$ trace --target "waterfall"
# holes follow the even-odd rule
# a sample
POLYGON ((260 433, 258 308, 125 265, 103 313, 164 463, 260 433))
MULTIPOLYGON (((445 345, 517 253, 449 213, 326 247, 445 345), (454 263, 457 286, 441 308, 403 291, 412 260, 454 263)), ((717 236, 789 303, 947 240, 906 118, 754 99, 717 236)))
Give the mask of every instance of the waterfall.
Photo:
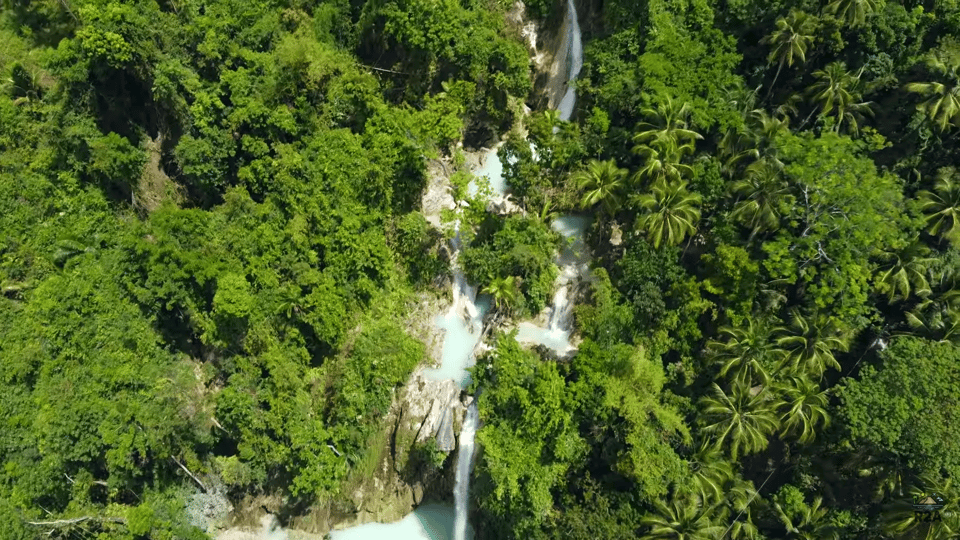
MULTIPOLYGON (((578 281, 589 273, 589 260, 584 243, 584 233, 589 219, 566 216, 555 220, 554 227, 566 238, 573 241, 561 251, 558 263, 561 269, 557 291, 553 298, 553 308, 547 329, 537 329, 537 341, 548 345, 562 355, 574 350, 569 341, 572 324, 572 311, 575 287, 578 281)), ((474 437, 480 420, 475 400, 468 409, 460 435, 455 488, 455 513, 454 540, 466 540, 470 479, 474 455, 474 437)), ((565 25, 566 35, 567 89, 558 107, 561 120, 567 121, 571 118, 576 100, 576 94, 573 84, 582 67, 582 53, 581 34, 574 0, 568 0, 565 25)), ((497 155, 499 145, 487 153, 481 172, 489 177, 496 197, 503 198, 505 190, 502 174, 502 166, 497 155)), ((468 297, 472 300, 475 294, 455 264, 454 268, 455 310, 461 298, 468 297), (457 289, 465 292, 458 295, 457 289)), ((467 303, 468 312, 474 319, 476 311, 469 312, 472 301, 467 303)), ((459 251, 459 245, 455 245, 455 251, 459 251)), ((471 351, 477 346, 475 341, 471 351)), ((521 323, 521 336, 524 330, 521 323)))
POLYGON ((457 256, 462 248, 462 242, 459 231, 459 222, 456 223, 456 235, 451 241, 451 248, 453 268, 452 267, 453 279, 453 304, 451 307, 450 315, 456 315, 465 314, 473 325, 480 322, 477 319, 479 311, 476 305, 476 288, 470 286, 460 266, 456 262, 457 256))
POLYGON ((456 514, 454 530, 454 540, 466 540, 470 476, 472 468, 474 455, 474 440, 479 421, 479 414, 475 400, 468 409, 460 435, 455 484, 455 510, 456 514))
MULTIPOLYGON (((436 325, 445 331, 440 369, 425 369, 423 375, 440 380, 454 379, 464 388, 469 384, 469 375, 465 369, 473 364, 475 351, 481 350, 482 322, 490 302, 477 300, 477 290, 469 284, 458 262, 458 256, 463 249, 458 220, 455 224, 455 237, 450 241, 453 303, 448 312, 436 318, 436 325)), ((586 218, 565 216, 554 221, 553 226, 567 239, 573 239, 573 245, 563 249, 557 262, 561 270, 547 329, 521 322, 519 340, 524 336, 524 325, 531 326, 538 332, 535 341, 544 342, 558 351, 567 352, 573 349, 569 342, 572 319, 572 310, 577 281, 589 274, 583 243, 584 230, 588 222, 586 218)), ((388 538, 395 540, 429 540, 445 538, 449 529, 438 524, 449 525, 448 506, 434 508, 422 506, 402 520, 391 524, 371 523, 341 531, 332 531, 331 536, 336 540, 366 540, 388 538)), ((479 423, 479 414, 475 399, 467 411, 459 439, 454 495, 453 540, 467 540, 470 478, 473 466, 476 433, 479 423)), ((561 120, 568 121, 572 115, 577 95, 572 84, 582 68, 581 33, 573 0, 568 0, 564 24, 566 35, 564 48, 567 78, 565 95, 557 106, 561 120)), ((494 200, 504 200, 506 191, 497 145, 486 152, 478 173, 489 178, 494 200)), ((468 192, 475 196, 478 186, 472 181, 468 192)), ((531 143, 531 148, 537 160, 536 150, 531 143)))
POLYGON ((451 254, 451 265, 453 277, 452 289, 453 303, 446 315, 437 317, 436 324, 445 331, 440 369, 428 369, 424 371, 425 376, 438 380, 454 379, 464 388, 469 382, 469 375, 465 370, 472 365, 474 354, 482 336, 483 318, 489 307, 486 303, 476 301, 476 288, 470 285, 458 262, 458 256, 462 248, 462 241, 459 230, 459 221, 455 225, 456 234, 450 242, 451 254))
POLYGON ((560 120, 568 121, 572 115, 576 99, 576 92, 572 83, 577 77, 582 67, 582 52, 581 33, 579 25, 577 12, 573 0, 567 0, 567 12, 568 24, 564 26, 568 29, 567 42, 567 56, 566 60, 568 68, 567 89, 560 103, 557 108, 560 114, 560 120))
POLYGON ((552 311, 547 328, 548 332, 555 335, 564 331, 569 332, 572 325, 572 309, 573 303, 569 297, 569 292, 572 285, 568 283, 560 286, 554 295, 552 311))
MULTIPOLYGON (((572 313, 577 285, 582 278, 589 276, 589 262, 584 243, 584 234, 587 220, 571 216, 564 216, 553 221, 553 225, 563 236, 566 241, 573 243, 562 249, 557 263, 561 271, 556 285, 557 289, 553 297, 551 309, 546 329, 529 322, 520 323, 517 339, 523 342, 539 343, 550 348, 559 356, 563 357, 575 350, 569 340, 572 329, 572 313)), ((576 100, 576 93, 573 83, 579 74, 583 64, 581 34, 574 0, 567 0, 567 10, 563 27, 566 32, 566 41, 561 50, 565 52, 566 70, 567 76, 565 93, 557 108, 561 120, 567 121, 571 118, 576 100)))
POLYGON ((563 357, 576 350, 570 342, 573 323, 573 310, 578 284, 585 279, 590 280, 589 261, 589 253, 584 241, 585 230, 589 224, 589 218, 572 216, 563 216, 553 220, 552 227, 564 237, 565 244, 556 261, 561 270, 556 282, 557 289, 553 297, 547 325, 544 329, 529 321, 520 322, 517 338, 520 342, 541 344, 553 350, 558 356, 563 357))

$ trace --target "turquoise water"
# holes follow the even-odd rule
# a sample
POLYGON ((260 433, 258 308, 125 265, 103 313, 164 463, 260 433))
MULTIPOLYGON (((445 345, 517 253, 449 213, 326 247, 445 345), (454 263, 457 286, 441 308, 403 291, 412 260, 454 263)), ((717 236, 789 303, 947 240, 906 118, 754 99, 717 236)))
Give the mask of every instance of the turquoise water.
MULTIPOLYGON (((502 143, 495 146, 484 154, 484 163, 475 173, 475 177, 486 177, 493 192, 493 197, 502 197, 506 192, 506 185, 503 176, 503 165, 498 155, 498 151, 502 143)), ((475 180, 470 182, 468 189, 469 196, 475 196, 479 189, 475 180)))
POLYGON ((518 327, 519 331, 516 339, 523 343, 535 343, 543 345, 553 350, 561 357, 571 353, 575 349, 570 341, 573 319, 573 299, 570 294, 580 281, 589 278, 589 255, 584 240, 585 232, 591 222, 588 217, 567 215, 555 219, 551 227, 562 235, 565 243, 560 252, 557 264, 560 269, 552 302, 548 308, 550 315, 547 327, 542 328, 529 321, 521 322, 518 327))
POLYGON ((482 322, 485 313, 489 310, 490 298, 484 295, 474 303, 475 289, 468 285, 458 270, 455 277, 455 303, 447 314, 436 317, 435 324, 444 331, 444 336, 441 365, 438 369, 424 369, 424 376, 434 380, 453 379, 463 388, 469 385, 470 377, 466 369, 476 362, 472 354, 480 341, 483 327, 482 322))
MULTIPOLYGON (((389 524, 371 523, 341 531, 331 532, 332 540, 452 540, 455 520, 455 510, 451 505, 433 504, 424 504, 400 521, 389 524)), ((474 536, 472 529, 468 529, 467 540, 472 540, 474 536)))
MULTIPOLYGON (((454 304, 448 313, 437 318, 436 324, 445 331, 442 365, 438 370, 429 370, 428 375, 435 378, 456 380, 463 388, 470 380, 465 368, 473 364, 473 352, 480 338, 483 315, 489 308, 488 298, 476 302, 476 290, 467 283, 461 270, 454 268, 454 304)), ((561 268, 560 287, 554 298, 553 312, 548 329, 528 328, 534 341, 541 341, 558 350, 569 350, 570 302, 566 295, 568 285, 587 274, 587 259, 584 255, 582 235, 589 221, 581 217, 567 216, 554 221, 554 227, 566 238, 573 239, 572 245, 562 249, 558 263, 561 268)), ((425 504, 400 521, 390 524, 372 523, 341 531, 331 532, 332 540, 454 540, 457 509, 449 505, 425 504)), ((568 16, 573 18, 568 28, 569 82, 576 78, 582 65, 582 49, 575 5, 572 0, 567 1, 568 16)), ((500 144, 487 151, 483 166, 477 172, 477 176, 487 176, 495 198, 503 197, 507 191, 503 175, 503 165, 497 155, 500 144)), ((469 492, 470 459, 463 463, 463 471, 458 471, 457 497, 460 502, 460 524, 467 523, 469 492)), ((576 96, 571 83, 558 108, 564 121, 571 117, 576 96)), ((467 524, 463 540, 474 540, 474 530, 467 524)), ((477 182, 471 182, 468 189, 471 196, 477 193, 477 182)), ((472 429, 467 438, 472 456, 472 429)), ((458 241, 453 250, 459 251, 458 241)), ((475 421, 475 406, 472 411, 475 421)))

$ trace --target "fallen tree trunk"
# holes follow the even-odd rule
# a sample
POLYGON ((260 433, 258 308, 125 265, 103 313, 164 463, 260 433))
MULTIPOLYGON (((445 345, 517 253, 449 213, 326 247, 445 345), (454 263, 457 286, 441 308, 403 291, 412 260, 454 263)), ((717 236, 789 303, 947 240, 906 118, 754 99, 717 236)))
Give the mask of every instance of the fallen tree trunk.
POLYGON ((172 460, 187 474, 196 482, 205 493, 209 492, 205 485, 175 457, 171 456, 172 460))
POLYGON ((99 521, 107 521, 115 523, 126 524, 126 520, 124 518, 112 517, 82 516, 77 518, 37 522, 29 521, 25 522, 30 525, 38 526, 57 527, 63 527, 79 523, 90 520, 99 521))

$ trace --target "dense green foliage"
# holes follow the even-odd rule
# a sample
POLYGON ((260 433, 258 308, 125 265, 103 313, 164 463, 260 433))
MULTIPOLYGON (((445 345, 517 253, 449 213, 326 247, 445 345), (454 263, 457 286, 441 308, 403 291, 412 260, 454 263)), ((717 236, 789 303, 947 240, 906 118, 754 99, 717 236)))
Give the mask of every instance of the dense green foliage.
MULTIPOLYGON (((589 238, 595 259, 594 278, 585 302, 577 308, 576 327, 583 341, 576 356, 558 367, 572 404, 532 397, 519 408, 525 415, 550 413, 561 423, 573 414, 583 456, 566 463, 526 438, 537 465, 516 454, 524 435, 503 431, 503 422, 529 424, 492 404, 538 387, 539 367, 520 383, 498 377, 518 357, 501 346, 479 367, 483 449, 477 472, 480 532, 487 538, 953 538, 955 517, 929 529, 909 513, 909 495, 927 489, 948 492, 956 475, 954 401, 960 322, 958 295, 956 152, 959 7, 955 2, 813 1, 619 1, 578 3, 586 46, 574 121, 568 126, 550 112, 534 113, 526 142, 515 137, 505 144, 506 178, 528 213, 590 210, 596 217, 589 238), (538 493, 509 490, 516 480, 503 476, 505 455, 517 469, 560 465, 567 477, 548 476, 553 498, 549 507, 538 493), (616 394, 646 402, 616 407, 616 394), (660 358, 657 376, 642 362, 660 358), (636 375, 623 378, 631 357, 636 375)), ((539 445, 562 441, 545 433, 539 445)))
POLYGON ((853 380, 844 385, 840 394, 843 404, 840 411, 855 443, 876 445, 880 450, 898 455, 910 466, 921 472, 934 473, 944 470, 953 477, 959 474, 957 441, 952 437, 955 400, 960 352, 953 345, 912 338, 900 338, 881 354, 883 361, 877 367, 868 366, 863 369, 860 380, 853 380))
POLYGON ((463 254, 461 260, 467 275, 472 283, 491 284, 508 277, 518 277, 521 296, 512 302, 519 307, 519 313, 536 314, 545 307, 551 296, 557 269, 553 263, 553 254, 557 245, 558 234, 551 230, 541 221, 516 217, 510 217, 504 220, 489 218, 485 220, 472 244, 463 254))
MULTIPOLYGON (((353 483, 377 457, 391 400, 426 352, 410 331, 412 296, 447 282, 454 220, 463 246, 458 261, 470 281, 492 297, 496 323, 536 316, 552 298, 560 238, 550 223, 561 212, 591 213, 592 280, 580 288, 575 318, 577 354, 557 362, 519 345, 511 333, 495 332, 473 375, 480 417, 473 520, 479 538, 948 539, 960 531, 960 433, 956 427, 960 333, 960 153, 960 2, 902 0, 585 0, 577 2, 586 47, 573 122, 545 110, 520 117, 539 92, 520 30, 507 22, 507 1, 453 0, 0 0, 0 412, 0 538, 201 539, 183 506, 197 492, 222 488, 235 502, 247 495, 277 496, 285 515, 347 502, 353 483), (504 178, 523 213, 503 217, 486 212, 486 190, 468 197, 469 174, 457 145, 479 146, 504 133, 504 178), (444 213, 440 231, 419 211, 430 157, 453 161, 452 192, 468 204, 444 213), (910 494, 941 491, 956 511, 937 524, 918 523, 909 506, 910 494)), ((525 9, 547 32, 559 27, 565 2, 530 0, 525 9)), ((411 454, 407 475, 452 463, 433 447, 420 444, 411 454)))
POLYGON ((96 536, 115 538, 202 538, 204 533, 186 524, 184 495, 203 482, 238 500, 245 494, 281 494, 290 509, 337 500, 371 456, 394 391, 424 357, 424 346, 407 334, 408 297, 415 289, 429 286, 447 271, 441 237, 417 211, 426 178, 425 158, 485 126, 509 129, 517 101, 531 89, 526 53, 519 42, 507 38, 501 10, 457 3, 175 1, 7 1, 0 4, 0 330, 0 398, 5 421, 0 443, 0 538, 96 536), (28 526, 25 522, 85 517, 74 525, 28 526))

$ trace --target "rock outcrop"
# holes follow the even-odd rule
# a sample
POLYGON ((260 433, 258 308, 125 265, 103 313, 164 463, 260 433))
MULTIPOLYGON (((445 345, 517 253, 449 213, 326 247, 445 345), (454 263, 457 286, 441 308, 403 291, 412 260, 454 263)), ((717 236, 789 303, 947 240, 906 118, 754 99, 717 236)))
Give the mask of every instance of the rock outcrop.
POLYGON ((555 109, 566 92, 568 69, 567 63, 568 51, 568 43, 565 38, 570 21, 568 16, 564 15, 561 26, 554 28, 549 28, 544 25, 544 21, 529 21, 525 6, 521 0, 517 0, 507 15, 508 23, 518 30, 527 47, 534 69, 535 97, 531 105, 536 110, 555 109))
MULTIPOLYGON (((447 423, 448 437, 453 438, 453 433, 458 433, 468 406, 460 400, 461 390, 453 380, 433 380, 425 377, 421 367, 398 392, 385 423, 391 427, 375 475, 356 489, 350 498, 355 509, 353 515, 330 525, 334 529, 342 529, 369 522, 393 522, 401 519, 426 500, 448 500, 452 495, 454 478, 452 466, 456 459, 455 452, 448 452, 441 466, 432 461, 440 446, 435 442, 439 434, 443 437, 442 424, 447 423)), ((452 450, 455 446, 454 439, 444 446, 452 450)))
POLYGON ((402 391, 399 402, 401 429, 415 434, 413 442, 424 443, 438 433, 446 411, 450 411, 451 428, 457 433, 466 412, 466 405, 460 401, 461 390, 458 384, 452 380, 434 380, 427 378, 421 367, 410 379, 402 391))
POLYGON ((508 194, 508 196, 501 198, 495 198, 488 203, 487 210, 488 212, 497 214, 501 216, 518 213, 524 213, 521 207, 515 203, 513 199, 508 194))
POLYGON ((441 212, 445 209, 452 210, 457 206, 452 193, 449 178, 453 171, 452 165, 442 160, 431 160, 427 163, 428 175, 428 184, 421 201, 421 211, 429 222, 437 229, 441 229, 441 212))

